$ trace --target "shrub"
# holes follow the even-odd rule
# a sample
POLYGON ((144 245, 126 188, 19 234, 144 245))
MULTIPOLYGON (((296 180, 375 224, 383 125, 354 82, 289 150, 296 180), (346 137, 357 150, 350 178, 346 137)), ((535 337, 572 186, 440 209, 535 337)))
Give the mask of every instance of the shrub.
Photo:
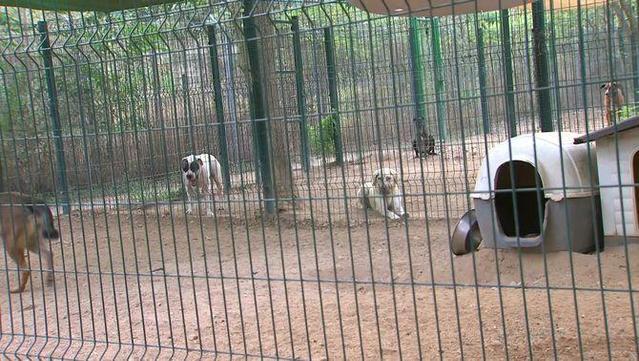
POLYGON ((336 130, 335 127, 335 114, 330 114, 320 120, 319 124, 316 126, 308 125, 308 136, 310 148, 313 154, 320 154, 329 155, 334 153, 335 149, 333 138, 336 130))
POLYGON ((639 104, 634 104, 632 105, 626 105, 622 107, 619 111, 619 121, 622 121, 637 115, 639 115, 639 104))

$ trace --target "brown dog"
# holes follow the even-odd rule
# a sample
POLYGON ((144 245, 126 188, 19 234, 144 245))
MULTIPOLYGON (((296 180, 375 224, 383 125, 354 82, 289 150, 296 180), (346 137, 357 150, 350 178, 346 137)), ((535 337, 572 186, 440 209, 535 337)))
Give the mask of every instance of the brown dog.
POLYGON ((47 278, 49 284, 53 279, 53 264, 52 253, 46 240, 51 239, 56 239, 60 236, 54 225, 52 212, 45 203, 27 195, 19 193, 9 192, 0 194, 0 237, 2 237, 7 254, 18 264, 18 268, 23 270, 19 287, 10 292, 17 293, 23 292, 30 277, 29 266, 25 257, 25 250, 38 254, 41 254, 49 271, 47 278))
POLYGON ((612 125, 612 113, 615 112, 615 115, 619 116, 619 113, 625 101, 623 89, 619 83, 613 82, 609 82, 602 84, 600 88, 604 90, 604 98, 605 116, 606 126, 612 125))

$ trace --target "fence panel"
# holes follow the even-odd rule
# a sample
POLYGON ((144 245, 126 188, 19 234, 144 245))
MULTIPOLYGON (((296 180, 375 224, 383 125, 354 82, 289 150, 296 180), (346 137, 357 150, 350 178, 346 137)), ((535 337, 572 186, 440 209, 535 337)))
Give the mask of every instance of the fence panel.
POLYGON ((639 237, 639 60, 636 1, 546 1, 544 16, 533 16, 532 4, 497 11, 430 18, 372 14, 344 2, 263 2, 246 0, 218 2, 193 1, 106 13, 59 12, 3 7, 0 13, 0 156, 2 192, 0 196, 0 234, 6 247, 0 260, 0 353, 17 357, 87 358, 232 357, 290 359, 639 358, 636 318, 637 244, 639 237), (182 168, 183 157, 208 153, 221 161, 220 178, 205 158, 185 169, 199 172, 191 184, 182 168), (549 86, 540 88, 537 83, 539 35, 544 37, 549 86), (550 95, 552 132, 543 133, 538 93, 550 95), (23 270, 33 270, 24 292, 14 293, 23 270), (462 227, 479 227, 480 235, 462 227), (25 249, 33 250, 21 265, 25 249))

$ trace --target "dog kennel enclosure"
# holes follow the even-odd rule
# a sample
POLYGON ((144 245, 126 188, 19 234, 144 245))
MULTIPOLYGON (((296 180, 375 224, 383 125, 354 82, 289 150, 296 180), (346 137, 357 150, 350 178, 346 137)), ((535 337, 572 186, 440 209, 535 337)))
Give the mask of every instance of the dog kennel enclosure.
POLYGON ((594 147, 589 150, 586 146, 573 144, 574 133, 549 132, 522 135, 503 142, 491 149, 483 160, 478 175, 474 192, 471 196, 474 202, 477 217, 485 246, 491 248, 514 248, 519 247, 547 251, 570 250, 584 252, 594 249, 596 239, 600 241, 600 201, 596 190, 597 178, 596 157, 594 147))
POLYGON ((597 157, 604 234, 606 241, 627 238, 635 241, 639 240, 639 115, 620 122, 616 126, 612 126, 575 138, 574 142, 578 144, 595 141, 597 150, 597 157))

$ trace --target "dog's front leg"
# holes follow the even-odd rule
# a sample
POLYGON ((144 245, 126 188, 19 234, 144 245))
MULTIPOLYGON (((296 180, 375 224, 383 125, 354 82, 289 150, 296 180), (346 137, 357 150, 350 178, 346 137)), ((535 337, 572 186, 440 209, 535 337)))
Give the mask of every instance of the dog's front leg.
POLYGON ((224 193, 224 186, 222 182, 220 174, 221 174, 221 170, 219 168, 212 178, 211 184, 215 184, 215 192, 212 193, 215 198, 216 207, 219 211, 224 209, 225 194, 224 193))
POLYGON ((402 217, 406 218, 408 217, 408 213, 406 213, 403 207, 402 199, 401 195, 398 195, 393 198, 393 209, 396 214, 401 218, 402 217))
POLYGON ((192 207, 191 190, 190 192, 188 185, 186 188, 185 186, 187 197, 187 203, 186 214, 192 214, 192 207))
POLYGON ((53 258, 51 249, 50 249, 48 240, 42 237, 41 236, 39 248, 43 259, 44 258, 47 269, 48 270, 46 280, 47 284, 51 284, 54 280, 54 273, 53 258))
POLYGON ((213 216, 214 214, 212 210, 213 197, 213 193, 212 188, 209 184, 208 189, 205 193, 207 194, 206 200, 207 198, 207 215, 209 216, 213 216))
POLYGON ((390 219, 395 220, 400 219, 400 217, 396 214, 390 210, 387 209, 386 212, 386 217, 390 219))
POLYGON ((224 203, 226 200, 226 198, 224 198, 229 196, 224 194, 223 188, 222 190, 212 194, 216 197, 215 199, 215 203, 218 210, 224 210, 224 203))
POLYGON ((400 218, 394 211, 393 206, 394 208, 394 203, 393 199, 389 199, 389 201, 384 204, 385 207, 384 211, 385 216, 390 219, 396 220, 400 218))

